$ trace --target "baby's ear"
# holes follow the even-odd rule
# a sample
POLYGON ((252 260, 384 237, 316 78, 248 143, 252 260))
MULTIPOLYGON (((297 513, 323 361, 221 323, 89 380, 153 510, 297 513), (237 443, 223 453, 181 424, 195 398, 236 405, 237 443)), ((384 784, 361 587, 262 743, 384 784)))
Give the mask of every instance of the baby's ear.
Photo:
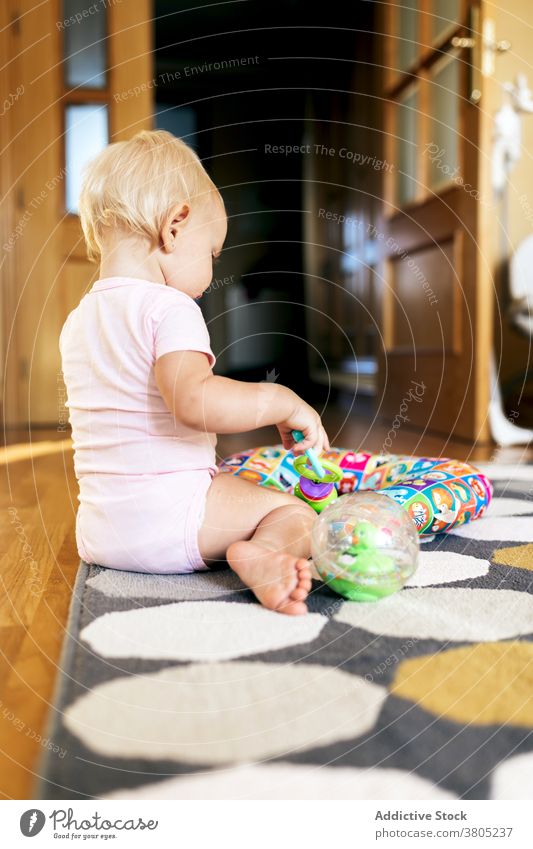
POLYGON ((187 221, 190 215, 190 206, 186 203, 181 203, 173 206, 169 211, 167 215, 163 226, 161 230, 161 241, 163 249, 168 252, 173 251, 176 245, 176 240, 179 234, 181 228, 187 221))

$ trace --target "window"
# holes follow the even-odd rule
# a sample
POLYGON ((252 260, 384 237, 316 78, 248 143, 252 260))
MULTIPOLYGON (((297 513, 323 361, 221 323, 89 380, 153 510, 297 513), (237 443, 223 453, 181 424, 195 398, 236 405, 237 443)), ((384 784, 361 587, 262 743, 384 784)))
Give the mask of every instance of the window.
POLYGON ((79 193, 84 165, 109 143, 109 77, 107 53, 108 7, 106 3, 88 5, 85 0, 63 0, 62 9, 63 18, 61 28, 64 71, 63 85, 64 123, 65 212, 77 215, 79 193))
POLYGON ((78 210, 77 206, 83 169, 87 162, 101 151, 108 144, 108 108, 106 104, 70 104, 65 107, 65 142, 66 190, 65 207, 67 212, 77 214, 78 210))

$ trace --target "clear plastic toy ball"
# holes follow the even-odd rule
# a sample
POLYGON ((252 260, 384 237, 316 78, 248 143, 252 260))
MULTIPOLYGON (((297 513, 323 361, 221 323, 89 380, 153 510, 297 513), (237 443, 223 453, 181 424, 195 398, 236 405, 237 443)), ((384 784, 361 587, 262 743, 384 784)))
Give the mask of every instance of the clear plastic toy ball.
POLYGON ((311 555, 320 577, 333 590, 345 598, 355 601, 376 601, 401 589, 417 568, 419 551, 419 537, 413 521, 406 510, 390 497, 374 492, 361 491, 339 497, 322 511, 313 525, 311 540, 311 555))

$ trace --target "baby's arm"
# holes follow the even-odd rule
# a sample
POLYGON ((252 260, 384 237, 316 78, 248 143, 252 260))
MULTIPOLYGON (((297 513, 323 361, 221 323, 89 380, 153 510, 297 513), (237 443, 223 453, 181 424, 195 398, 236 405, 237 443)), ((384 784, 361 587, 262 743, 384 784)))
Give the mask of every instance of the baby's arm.
POLYGON ((213 374, 205 354, 197 351, 174 351, 165 354, 155 361, 155 379, 166 405, 176 420, 194 429, 206 432, 227 433, 245 432, 269 425, 277 425, 285 448, 295 448, 298 454, 313 446, 318 452, 329 449, 328 438, 323 428, 318 413, 289 388, 275 383, 254 383, 239 381, 213 374), (296 446, 291 433, 292 429, 302 431, 305 439, 296 446))

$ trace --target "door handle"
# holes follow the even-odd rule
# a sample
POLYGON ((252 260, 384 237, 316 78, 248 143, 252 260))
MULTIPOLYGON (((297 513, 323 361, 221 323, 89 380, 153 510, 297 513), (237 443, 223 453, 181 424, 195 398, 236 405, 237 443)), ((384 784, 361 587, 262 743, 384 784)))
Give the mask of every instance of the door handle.
POLYGON ((495 23, 492 18, 485 18, 483 22, 480 39, 476 34, 480 32, 479 27, 479 11, 476 7, 471 9, 469 28, 474 35, 469 37, 456 36, 451 39, 451 45, 458 49, 468 48, 472 50, 470 100, 476 103, 481 99, 481 87, 479 79, 479 72, 483 76, 492 76, 495 71, 495 58, 497 54, 507 52, 512 46, 510 40, 496 40, 495 23))
POLYGON ((495 23, 493 19, 487 18, 483 22, 482 40, 483 44, 482 49, 482 56, 481 73, 485 76, 491 76, 495 70, 495 57, 497 53, 507 52, 511 47, 511 43, 507 40, 497 40, 495 33, 495 23))
POLYGON ((473 48, 476 43, 476 39, 469 37, 453 37, 451 41, 452 46, 456 48, 473 48))
MULTIPOLYGON (((485 39, 483 39, 483 43, 484 49, 488 50, 494 53, 499 52, 505 52, 509 50, 511 46, 511 42, 504 40, 496 41, 492 33, 485 39)), ((471 37, 453 37, 451 41, 452 46, 456 48, 473 48, 476 44, 476 39, 471 37)), ((493 25, 494 21, 486 21, 486 25, 493 25)))

